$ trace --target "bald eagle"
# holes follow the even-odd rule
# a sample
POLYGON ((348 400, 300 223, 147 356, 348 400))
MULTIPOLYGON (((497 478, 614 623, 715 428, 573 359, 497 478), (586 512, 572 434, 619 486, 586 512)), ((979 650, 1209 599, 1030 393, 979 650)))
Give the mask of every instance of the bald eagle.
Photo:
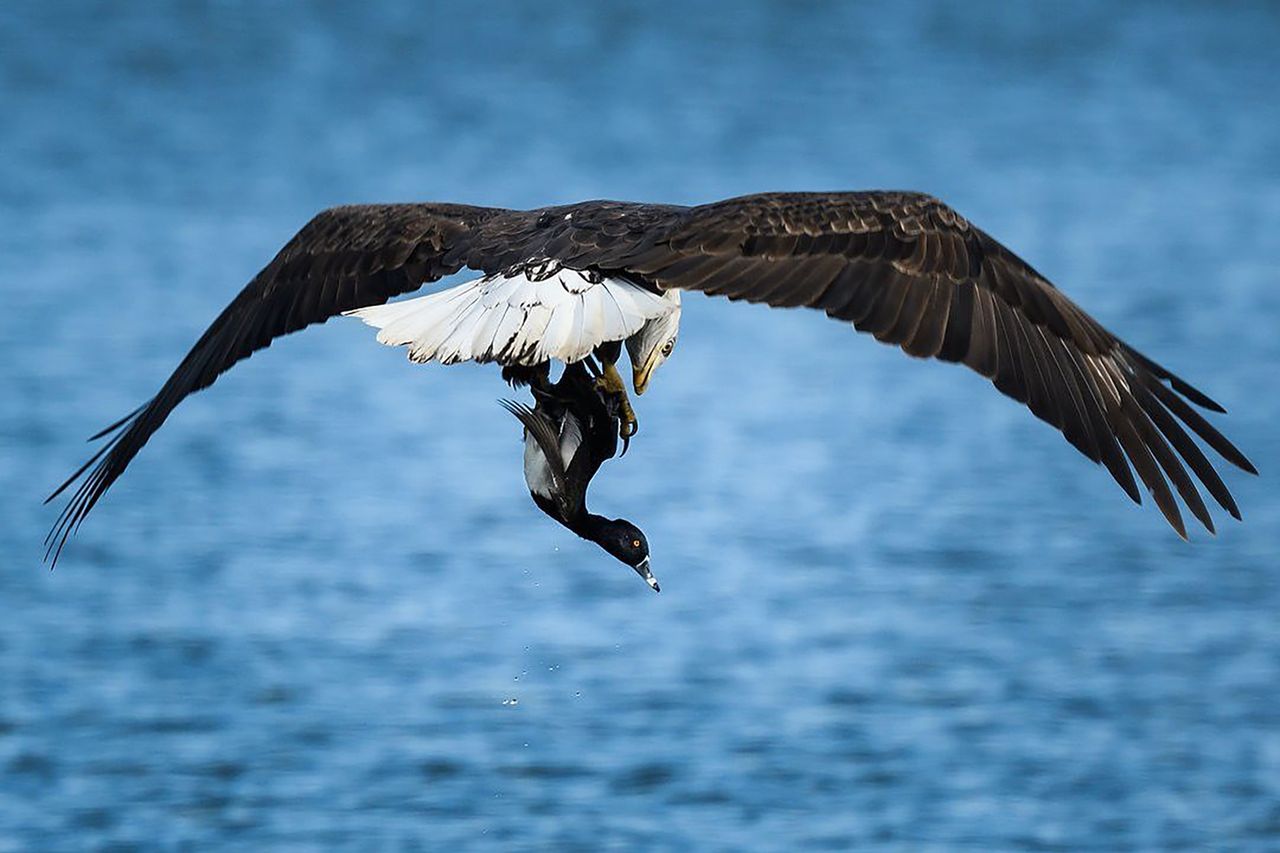
MULTIPOLYGON (((343 206, 325 210, 309 221, 219 314, 153 398, 94 437, 109 440, 49 497, 50 501, 79 482, 46 539, 46 559, 55 562, 70 535, 180 402, 276 338, 338 315, 350 314, 379 329, 378 341, 406 348, 414 362, 497 362, 510 380, 546 394, 549 362, 590 365, 596 388, 625 444, 639 423, 615 364, 627 350, 635 393, 642 394, 677 343, 682 293, 691 291, 780 307, 810 307, 915 356, 965 364, 1056 429, 1082 454, 1105 468, 1134 502, 1142 502, 1135 473, 1177 534, 1187 537, 1176 497, 1212 533, 1213 521, 1191 475, 1235 519, 1241 515, 1228 489, 1188 431, 1237 468, 1256 473, 1248 458, 1192 407, 1225 412, 1214 400, 1108 331, 1014 253, 931 195, 899 191, 756 194, 693 207, 608 201, 522 210, 430 203, 343 206), (390 300, 466 268, 482 274, 474 280, 411 300, 390 300)), ((580 394, 576 402, 540 413, 557 430, 596 404, 580 394)))

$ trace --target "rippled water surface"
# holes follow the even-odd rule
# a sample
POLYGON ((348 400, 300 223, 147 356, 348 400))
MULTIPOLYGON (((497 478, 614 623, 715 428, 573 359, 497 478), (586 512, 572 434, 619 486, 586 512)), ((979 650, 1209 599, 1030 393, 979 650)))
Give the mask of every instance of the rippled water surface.
POLYGON ((274 3, 6 3, 0 13, 0 551, 0 851, 99 847, 707 849, 1273 849, 1280 832, 1280 438, 1280 110, 1280 11, 1269 3, 944 4, 499 5, 323 4, 303 15, 274 3), (1262 479, 1226 472, 1247 519, 1185 544, 1035 419, 965 370, 909 360, 818 316, 689 299, 679 351, 640 403, 642 430, 626 459, 604 468, 593 503, 646 529, 663 594, 536 512, 522 483, 517 425, 493 403, 505 390, 493 369, 412 367, 354 322, 336 322, 278 343, 182 406, 90 519, 52 575, 39 566, 40 540, 53 515, 39 499, 87 453, 82 438, 149 397, 218 310, 315 209, 341 202, 430 198, 523 207, 601 197, 693 203, 756 190, 910 187, 937 193, 1025 256, 1117 332, 1202 386, 1233 412, 1219 422, 1260 467, 1262 479))

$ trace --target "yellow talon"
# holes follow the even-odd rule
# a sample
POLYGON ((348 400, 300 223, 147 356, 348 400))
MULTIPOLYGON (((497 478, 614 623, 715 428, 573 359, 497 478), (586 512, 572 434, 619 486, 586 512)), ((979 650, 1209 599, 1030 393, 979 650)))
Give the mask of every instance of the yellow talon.
POLYGON ((629 400, 624 382, 613 363, 604 363, 602 373, 596 380, 597 387, 602 392, 618 400, 619 414, 619 435, 624 441, 624 455, 629 441, 638 431, 638 421, 629 400))

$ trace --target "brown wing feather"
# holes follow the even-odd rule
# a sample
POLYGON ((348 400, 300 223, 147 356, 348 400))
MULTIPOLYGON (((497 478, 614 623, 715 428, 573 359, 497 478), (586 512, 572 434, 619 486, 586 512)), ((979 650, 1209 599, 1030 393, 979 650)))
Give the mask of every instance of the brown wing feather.
POLYGON ((99 434, 115 436, 49 497, 52 501, 88 471, 48 535, 46 557, 56 559, 68 537, 183 398, 212 384, 220 374, 281 336, 355 308, 379 304, 460 269, 462 263, 445 255, 459 257, 477 237, 477 227, 507 212, 497 210, 451 205, 374 205, 333 208, 317 215, 298 232, 212 323, 155 396, 136 412, 99 434))
POLYGON ((1095 462, 1103 463, 1128 495, 1140 503, 1131 464, 1174 529, 1186 535, 1169 481, 1192 513, 1212 532, 1212 522, 1184 466, 1188 466, 1222 507, 1238 519, 1239 512, 1226 487, 1183 428, 1189 427, 1232 464, 1256 474, 1247 458, 1182 399, 1221 413, 1222 408, 1206 395, 1123 343, 1067 298, 1027 263, 935 198, 908 192, 776 193, 737 198, 689 209, 632 256, 612 259, 620 268, 659 288, 693 290, 782 307, 801 305, 817 308, 911 354, 965 363, 1063 433, 1070 443, 1095 462))

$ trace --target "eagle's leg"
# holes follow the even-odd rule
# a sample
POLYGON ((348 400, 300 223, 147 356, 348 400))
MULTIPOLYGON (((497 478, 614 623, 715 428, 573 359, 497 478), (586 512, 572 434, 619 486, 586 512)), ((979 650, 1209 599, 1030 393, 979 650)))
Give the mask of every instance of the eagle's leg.
POLYGON ((510 384, 513 389, 527 386, 541 390, 545 390, 550 387, 550 362, 546 361, 536 365, 511 364, 503 366, 501 372, 502 379, 510 384))
POLYGON ((628 397, 625 384, 614 363, 610 362, 604 365, 602 375, 597 381, 598 386, 605 392, 615 396, 619 405, 619 413, 620 425, 619 436, 626 440, 638 433, 638 420, 628 397))
POLYGON ((550 361, 531 366, 523 365, 507 365, 503 367, 501 373, 503 380, 507 382, 514 388, 528 386, 535 397, 551 395, 552 385, 550 381, 550 361))
POLYGON ((596 385, 600 393, 617 401, 619 420, 619 436, 624 440, 624 451, 630 440, 638 431, 638 421, 629 400, 624 381, 616 368, 616 361, 620 358, 622 347, 621 342, 611 342, 598 346, 593 353, 601 365, 600 375, 596 378, 596 385))

